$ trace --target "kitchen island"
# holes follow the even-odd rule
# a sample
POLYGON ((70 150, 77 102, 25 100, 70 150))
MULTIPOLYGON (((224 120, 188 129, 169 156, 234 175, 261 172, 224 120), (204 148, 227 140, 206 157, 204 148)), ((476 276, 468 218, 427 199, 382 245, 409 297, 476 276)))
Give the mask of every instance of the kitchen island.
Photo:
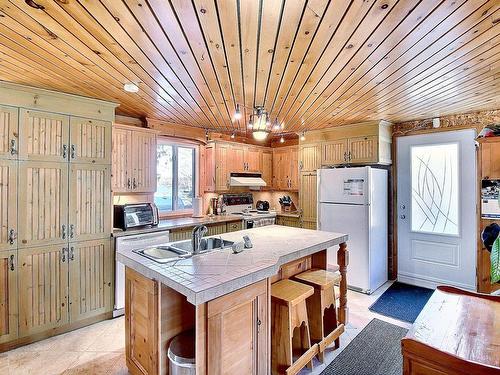
POLYGON ((269 374, 271 358, 271 307, 270 292, 271 284, 282 279, 286 279, 311 268, 327 269, 326 249, 338 245, 339 271, 341 275, 338 310, 340 324, 337 337, 343 332, 343 324, 347 321, 346 270, 348 259, 346 247, 348 235, 273 225, 221 235, 224 240, 239 242, 245 234, 250 237, 254 247, 237 254, 228 249, 218 250, 165 264, 161 264, 133 252, 117 252, 117 259, 126 265, 126 338, 127 364, 132 374, 168 374, 167 347, 172 338, 182 332, 195 329, 195 342, 196 374, 242 373, 269 374))

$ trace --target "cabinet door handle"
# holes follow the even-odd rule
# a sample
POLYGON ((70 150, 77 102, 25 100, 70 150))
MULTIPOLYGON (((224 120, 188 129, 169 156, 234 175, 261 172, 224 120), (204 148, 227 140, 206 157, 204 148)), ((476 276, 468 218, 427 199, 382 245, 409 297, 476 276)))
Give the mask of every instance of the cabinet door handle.
POLYGON ((260 330, 260 326, 262 325, 262 322, 260 318, 257 318, 256 325, 257 323, 257 331, 259 334, 260 330))
POLYGON ((137 187, 137 184, 135 176, 133 179, 133 184, 132 184, 134 189, 138 188, 137 187))
POLYGON ((63 224, 62 227, 62 239, 65 239, 66 237, 66 225, 63 224))
POLYGON ((13 155, 17 154, 16 141, 16 139, 11 139, 10 144, 10 151, 11 155, 13 155))
POLYGON ((69 228, 69 237, 72 238, 74 237, 74 226, 72 223, 69 228))
POLYGON ((352 155, 350 150, 348 153, 348 160, 351 161, 352 159, 352 155))
POLYGON ((14 229, 10 229, 9 231, 8 240, 9 244, 13 245, 16 238, 16 233, 14 229))
POLYGON ((76 145, 72 144, 71 147, 70 156, 71 154, 71 159, 75 159, 76 155, 76 145))
POLYGON ((62 158, 65 159, 67 158, 68 150, 68 146, 65 144, 63 144, 62 149, 62 158))
POLYGON ((72 247, 74 246, 70 247, 70 252, 68 256, 69 260, 72 261, 74 260, 74 247, 72 247))
POLYGON ((344 152, 344 160, 346 163, 347 159, 347 152, 344 152))
POLYGON ((66 260, 66 254, 67 248, 62 248, 61 253, 61 262, 63 262, 63 264, 66 260))
POLYGON ((131 188, 131 180, 132 179, 128 178, 127 183, 127 188, 131 189, 129 188, 131 188))
POLYGON ((9 258, 10 262, 10 270, 13 271, 15 270, 15 265, 14 261, 15 257, 12 253, 12 256, 11 254, 9 258))
POLYGON ((299 170, 302 170, 303 168, 303 163, 301 160, 299 163, 299 170))

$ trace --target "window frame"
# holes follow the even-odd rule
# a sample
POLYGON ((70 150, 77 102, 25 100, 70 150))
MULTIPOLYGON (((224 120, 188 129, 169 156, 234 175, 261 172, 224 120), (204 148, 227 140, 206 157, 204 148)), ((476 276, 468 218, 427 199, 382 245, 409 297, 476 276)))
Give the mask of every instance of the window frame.
MULTIPOLYGON (((196 143, 169 137, 163 137, 159 136, 157 139, 157 150, 159 145, 167 145, 172 146, 172 155, 173 159, 172 172, 172 210, 158 210, 160 218, 176 217, 181 216, 188 216, 192 214, 193 210, 192 208, 186 209, 178 209, 177 205, 179 189, 178 184, 178 152, 179 148, 191 148, 193 151, 193 161, 192 165, 193 169, 193 200, 198 195, 199 167, 199 145, 196 143)), ((154 197, 157 191, 153 194, 153 203, 155 197, 154 197)), ((158 171, 156 177, 158 180, 158 171)), ((158 182, 157 184, 157 189, 158 191, 158 182)))

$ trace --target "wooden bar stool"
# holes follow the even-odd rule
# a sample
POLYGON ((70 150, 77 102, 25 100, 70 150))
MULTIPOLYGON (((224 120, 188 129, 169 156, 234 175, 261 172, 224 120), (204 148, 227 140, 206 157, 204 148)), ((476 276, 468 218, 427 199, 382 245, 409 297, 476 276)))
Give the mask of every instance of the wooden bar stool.
POLYGON ((306 300, 311 338, 313 343, 318 343, 319 355, 320 361, 324 362, 324 350, 335 340, 335 350, 340 346, 339 338, 344 330, 343 324, 338 326, 336 298, 334 287, 335 284, 340 282, 342 275, 321 269, 312 269, 294 276, 295 280, 313 287, 315 293, 306 300))
POLYGON ((271 335, 272 347, 272 374, 285 374, 289 375, 298 373, 305 365, 312 369, 312 359, 318 353, 318 349, 317 345, 311 346, 308 317, 306 303, 306 299, 314 294, 314 288, 305 284, 287 279, 275 283, 271 286, 272 314, 272 331, 271 335), (299 358, 293 362, 293 356, 294 350, 300 350, 299 358), (294 329, 299 327, 299 334, 294 336, 294 329))

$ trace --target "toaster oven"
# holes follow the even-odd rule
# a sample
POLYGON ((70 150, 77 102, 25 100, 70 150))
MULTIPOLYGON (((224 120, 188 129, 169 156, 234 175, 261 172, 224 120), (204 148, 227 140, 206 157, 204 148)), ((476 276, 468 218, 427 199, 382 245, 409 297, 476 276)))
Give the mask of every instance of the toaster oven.
POLYGON ((114 205, 114 228, 118 228, 124 230, 141 227, 158 225, 159 218, 158 217, 158 210, 155 204, 151 203, 140 203, 138 204, 134 204, 114 205))

